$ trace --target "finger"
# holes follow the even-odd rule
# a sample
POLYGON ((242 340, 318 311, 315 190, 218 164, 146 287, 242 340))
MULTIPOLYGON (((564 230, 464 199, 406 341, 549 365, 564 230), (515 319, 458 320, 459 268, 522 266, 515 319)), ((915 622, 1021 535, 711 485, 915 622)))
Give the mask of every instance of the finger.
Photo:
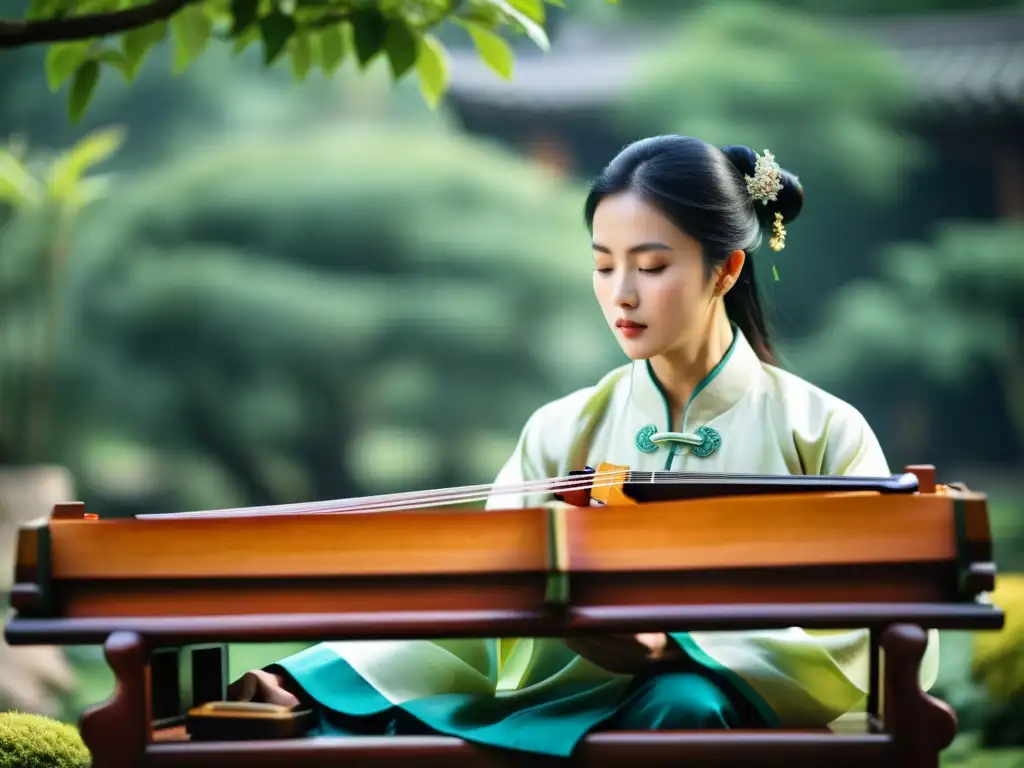
POLYGON ((262 687, 262 698, 264 702, 278 705, 290 708, 295 708, 300 704, 299 699, 293 694, 275 682, 262 687))
POLYGON ((660 658, 663 654, 667 645, 667 636, 663 633, 642 633, 635 636, 637 641, 648 649, 650 658, 660 658))
POLYGON ((259 679, 251 672, 247 672, 242 677, 227 686, 226 696, 229 701, 252 701, 257 694, 259 689, 259 679))
POLYGON ((258 681, 259 693, 259 700, 263 702, 285 706, 290 708, 299 705, 299 698, 286 689, 279 678, 275 675, 264 670, 254 670, 248 673, 258 681))

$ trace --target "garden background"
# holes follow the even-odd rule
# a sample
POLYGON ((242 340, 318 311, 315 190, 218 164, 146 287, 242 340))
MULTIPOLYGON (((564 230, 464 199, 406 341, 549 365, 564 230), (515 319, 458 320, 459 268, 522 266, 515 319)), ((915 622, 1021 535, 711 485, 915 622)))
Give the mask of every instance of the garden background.
MULTIPOLYGON (((526 38, 482 57, 478 39, 456 24, 437 30, 450 52, 450 88, 433 110, 413 74, 394 84, 384 56, 361 70, 348 55, 331 78, 297 54, 267 69, 256 46, 239 53, 216 40, 191 57, 171 36, 156 45, 130 83, 106 68, 81 120, 69 119, 69 82, 52 89, 43 45, 0 52, 0 354, 0 576, 9 587, 14 529, 58 500, 81 499, 94 511, 149 512, 269 504, 488 482, 511 450, 526 417, 543 402, 590 383, 622 359, 590 295, 590 255, 581 213, 585 183, 624 143, 646 134, 676 132, 769 150, 804 183, 808 201, 781 254, 759 252, 758 263, 786 366, 856 405, 871 421, 893 466, 932 462, 941 476, 989 493, 1008 628, 979 649, 970 634, 944 633, 940 693, 958 708, 963 734, 946 758, 949 765, 1024 765, 1024 690, 1024 588, 1011 575, 1024 565, 1024 3, 994 0, 620 0, 579 0, 547 9, 548 53, 526 38), (53 193, 46 201, 31 192, 48 179, 53 193)), ((0 696, 5 706, 75 721, 84 706, 107 696, 112 682, 98 649, 13 649, 0 644, 0 696)), ((235 675, 291 648, 241 646, 232 653, 235 675)), ((0 18, 18 17, 26 10, 19 0, 0 0, 0 18)))

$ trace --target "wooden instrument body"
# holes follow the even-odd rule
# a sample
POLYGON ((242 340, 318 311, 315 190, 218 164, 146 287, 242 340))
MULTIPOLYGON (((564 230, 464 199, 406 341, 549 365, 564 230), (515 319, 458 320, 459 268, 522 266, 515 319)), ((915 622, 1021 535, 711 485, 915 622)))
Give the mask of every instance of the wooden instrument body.
POLYGON ((566 636, 589 633, 782 628, 870 628, 873 639, 872 678, 880 679, 879 647, 887 633, 886 711, 881 719, 877 689, 867 703, 873 731, 859 736, 803 732, 603 735, 589 738, 577 759, 588 765, 613 764, 625 754, 642 765, 814 764, 859 756, 856 764, 932 766, 955 724, 947 707, 919 691, 916 674, 926 628, 998 629, 1003 615, 977 598, 995 586, 986 497, 936 485, 927 468, 915 468, 922 483, 918 493, 778 493, 637 504, 615 484, 600 489, 602 506, 557 506, 476 513, 445 508, 362 514, 274 515, 250 518, 96 519, 76 504, 61 505, 50 519, 20 531, 13 603, 18 615, 6 627, 9 643, 103 644, 120 683, 112 701, 87 713, 82 730, 98 767, 232 765, 230 753, 243 765, 325 765, 348 759, 369 764, 510 765, 516 761, 449 740, 289 739, 249 742, 170 742, 161 739, 161 726, 173 726, 187 708, 177 697, 179 653, 193 645, 193 706, 224 698, 227 643, 435 637, 566 636))

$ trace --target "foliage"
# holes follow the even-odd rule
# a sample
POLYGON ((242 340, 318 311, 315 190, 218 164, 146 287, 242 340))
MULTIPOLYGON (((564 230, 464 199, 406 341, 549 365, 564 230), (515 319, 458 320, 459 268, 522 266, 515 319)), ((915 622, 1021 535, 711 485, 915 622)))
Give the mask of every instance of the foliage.
POLYGON ((1024 692, 1024 574, 1001 574, 997 580, 997 587, 991 596, 992 603, 1000 607, 1006 614, 1006 624, 999 632, 979 632, 975 638, 975 651, 972 666, 972 675, 987 687, 988 693, 994 700, 1005 703, 1024 692))
POLYGON ((71 725, 37 715, 13 712, 0 714, 0 768, 87 768, 91 763, 90 756, 76 729, 71 725))
POLYGON ((769 146, 782 164, 800 172, 812 166, 819 175, 842 178, 848 185, 849 191, 866 197, 887 199, 892 192, 891 180, 916 162, 916 145, 895 134, 893 121, 904 111, 910 92, 907 82, 897 76, 893 61, 879 49, 857 38, 844 36, 831 27, 804 14, 749 2, 716 3, 685 18, 676 44, 649 57, 621 109, 630 124, 684 131, 718 144, 745 143, 758 149, 769 146))
POLYGON ((0 208, 6 206, 22 212, 51 205, 60 210, 62 216, 73 218, 84 208, 102 197, 108 189, 110 180, 107 176, 86 176, 93 168, 109 159, 122 145, 124 138, 123 132, 115 127, 88 135, 70 149, 53 158, 25 158, 26 147, 16 145, 0 150, 0 208))
MULTIPOLYGON (((29 137, 37 153, 41 147, 58 148, 71 145, 83 135, 115 124, 124 128, 126 142, 104 169, 119 175, 153 164, 155 159, 218 137, 232 134, 288 136, 292 130, 368 117, 429 125, 445 123, 447 116, 441 109, 431 109, 420 94, 414 77, 393 84, 387 62, 380 58, 365 71, 343 67, 330 78, 318 70, 297 85, 286 67, 265 68, 256 45, 235 56, 228 46, 213 45, 183 75, 173 75, 173 42, 167 39, 153 48, 129 85, 120 76, 103 78, 83 119, 74 125, 67 119, 64 93, 49 94, 44 68, 46 48, 36 47, 0 52, 0 104, 0 137, 29 137)), ((0 0, 0 18, 5 14, 0 0)))
POLYGON ((842 33, 835 25, 800 12, 760 3, 729 0, 700 7, 680 20, 676 43, 649 55, 617 108, 618 120, 630 134, 680 133, 699 137, 717 145, 747 144, 759 152, 768 147, 784 167, 799 175, 808 197, 801 219, 790 228, 785 250, 776 255, 766 249, 754 260, 765 285, 771 288, 768 301, 786 306, 779 330, 786 336, 800 336, 813 322, 829 291, 849 279, 870 273, 862 255, 875 246, 871 215, 882 217, 899 192, 904 175, 920 166, 924 155, 920 145, 900 124, 911 101, 910 87, 889 56, 875 43, 842 33))
POLYGON ((451 485, 488 480, 507 455, 526 416, 538 403, 590 382, 607 368, 611 345, 597 315, 583 317, 592 302, 577 190, 514 157, 459 137, 373 127, 299 136, 285 144, 256 140, 191 152, 123 187, 96 215, 83 241, 69 295, 77 331, 68 344, 68 366, 75 371, 66 412, 91 421, 87 442, 74 446, 70 461, 83 486, 110 490, 119 483, 167 490, 164 498, 143 497, 149 508, 250 504, 347 496, 373 489, 451 485))
POLYGON ((1003 406, 1003 412, 1015 431, 1020 445, 1024 445, 1024 324, 1019 299, 1024 293, 1024 266, 1019 249, 1024 227, 1019 221, 991 223, 948 223, 939 228, 932 243, 898 243, 885 250, 880 260, 880 278, 850 283, 833 296, 822 330, 795 351, 805 372, 818 380, 848 386, 878 378, 892 378, 893 371, 914 370, 934 387, 970 386, 978 369, 994 370, 999 390, 987 393, 1003 406))
POLYGON ((505 34, 524 34, 545 51, 549 45, 544 26, 547 4, 562 5, 562 0, 295 0, 150 0, 142 3, 117 0, 93 0, 84 4, 71 0, 32 0, 25 22, 0 22, 0 48, 53 42, 45 61, 50 88, 55 91, 68 83, 68 108, 73 121, 82 118, 105 68, 112 67, 131 83, 152 48, 169 36, 175 47, 173 70, 177 75, 190 67, 215 38, 231 43, 236 54, 255 43, 260 45, 266 67, 287 60, 294 75, 301 82, 317 67, 329 76, 349 59, 362 71, 377 58, 385 57, 396 82, 415 70, 423 97, 435 106, 447 89, 450 65, 446 49, 434 32, 442 23, 451 22, 465 28, 483 61, 502 78, 511 78, 514 56, 505 34), (119 46, 106 41, 110 37, 119 38, 119 46))
MULTIPOLYGON (((774 0, 774 5, 790 9, 832 15, 858 16, 863 15, 889 15, 920 14, 976 10, 984 8, 1013 8, 1021 6, 1020 0, 774 0)), ((644 19, 678 15, 682 11, 713 4, 719 0, 687 0, 686 4, 677 0, 631 0, 622 4, 621 11, 624 15, 644 19)))
POLYGON ((51 380, 60 315, 59 288, 66 266, 70 234, 81 211, 107 194, 111 178, 89 173, 112 156, 123 143, 123 133, 116 128, 89 134, 68 150, 51 157, 27 158, 22 147, 0 150, 0 211, 14 212, 7 230, 3 235, 0 268, 0 371, 0 462, 28 463, 47 460, 51 380))
POLYGON ((975 734, 961 733, 950 747, 940 755, 940 768, 1020 768, 1024 763, 1024 749, 1005 748, 987 749, 982 746, 975 734))
POLYGON ((1002 608, 1006 616, 1005 627, 998 632, 978 632, 974 641, 974 656, 971 669, 973 677, 984 685, 990 699, 988 720, 983 731, 983 744, 999 746, 1024 746, 1024 574, 1002 574, 997 580, 997 587, 991 597, 993 603, 1002 608))

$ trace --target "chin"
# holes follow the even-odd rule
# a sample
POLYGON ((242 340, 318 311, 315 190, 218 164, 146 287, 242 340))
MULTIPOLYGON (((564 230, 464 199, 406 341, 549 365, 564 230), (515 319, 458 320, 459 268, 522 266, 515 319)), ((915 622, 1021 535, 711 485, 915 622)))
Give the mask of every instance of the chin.
POLYGON ((660 352, 653 345, 639 341, 629 340, 620 338, 619 343, 620 347, 626 356, 633 361, 648 360, 656 356, 660 352))

